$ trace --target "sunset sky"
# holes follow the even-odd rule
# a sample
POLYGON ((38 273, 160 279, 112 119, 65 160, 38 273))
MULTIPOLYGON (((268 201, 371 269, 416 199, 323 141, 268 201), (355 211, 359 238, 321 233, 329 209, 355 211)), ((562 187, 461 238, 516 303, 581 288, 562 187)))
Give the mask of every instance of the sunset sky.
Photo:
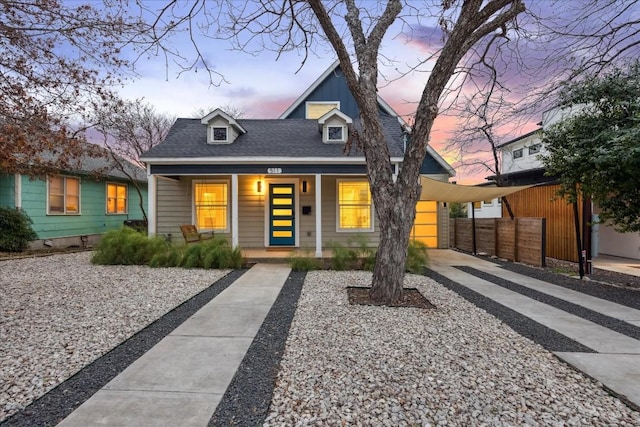
MULTIPOLYGON (((201 66, 180 74, 180 67, 162 55, 140 58, 136 64, 137 78, 120 89, 120 94, 127 99, 143 98, 159 111, 178 117, 192 117, 195 110, 231 106, 244 110, 246 118, 276 118, 337 59, 329 48, 316 49, 317 56, 311 55, 300 70, 302 58, 298 52, 286 52, 277 59, 275 53, 266 50, 254 55, 233 50, 228 41, 200 38, 195 41, 208 62, 224 79, 214 76, 215 84, 211 84, 209 75, 201 66)), ((407 72, 442 43, 442 34, 439 26, 427 19, 412 27, 411 38, 405 29, 392 28, 383 42, 382 53, 387 60, 380 65, 379 93, 400 115, 407 116, 413 112, 429 75, 429 63, 419 71, 407 72)), ((528 74, 522 70, 533 70, 546 60, 550 51, 573 56, 584 54, 568 44, 560 45, 551 43, 542 50, 539 45, 520 44, 518 57, 509 58, 503 54, 503 80, 511 89, 510 95, 515 98, 525 96, 521 91, 545 76, 528 74)), ((431 145, 456 167, 456 160, 443 150, 443 146, 453 135, 458 124, 455 117, 439 116, 431 134, 431 145)), ((546 2, 527 4, 527 7, 541 7, 537 14, 550 15, 557 20, 566 22, 566 15, 576 13, 570 1, 554 4, 564 6, 545 11, 546 2)), ((541 117, 533 115, 516 126, 502 132, 503 142, 533 130, 541 117)), ((458 167, 456 179, 459 183, 473 184, 482 182, 491 172, 468 171, 458 167)), ((183 56, 193 58, 192 45, 183 33, 170 39, 171 47, 179 50, 183 56)), ((519 22, 520 26, 533 25, 525 16, 519 22)), ((559 62, 553 66, 564 66, 559 62)), ((471 87, 463 90, 475 90, 471 87)))

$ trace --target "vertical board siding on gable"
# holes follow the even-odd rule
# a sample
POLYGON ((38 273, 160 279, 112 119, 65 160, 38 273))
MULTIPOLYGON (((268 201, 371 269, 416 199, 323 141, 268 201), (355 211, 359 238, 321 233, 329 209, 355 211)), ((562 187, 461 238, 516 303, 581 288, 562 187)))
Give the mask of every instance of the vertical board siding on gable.
MULTIPOLYGON (((349 116, 354 118, 359 116, 359 110, 354 98, 348 88, 343 74, 339 67, 335 71, 328 76, 316 89, 309 94, 305 101, 315 101, 319 102, 336 101, 340 101, 340 110, 349 116)), ((298 107, 291 112, 287 118, 306 118, 306 105, 303 101, 298 107)))
POLYGON ((171 234, 173 240, 177 242, 182 240, 180 225, 193 223, 192 212, 192 181, 190 177, 183 177, 178 181, 166 179, 159 177, 157 181, 157 190, 156 195, 157 199, 156 220, 156 234, 165 236, 171 234))
POLYGON ((15 207, 15 176, 8 174, 0 174, 0 206, 5 207, 15 207))

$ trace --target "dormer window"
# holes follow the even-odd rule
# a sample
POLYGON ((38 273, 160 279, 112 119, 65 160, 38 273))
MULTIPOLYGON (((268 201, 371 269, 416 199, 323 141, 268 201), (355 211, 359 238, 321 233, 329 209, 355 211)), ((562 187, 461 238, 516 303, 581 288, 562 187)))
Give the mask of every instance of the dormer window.
POLYGON ((220 109, 216 109, 201 119, 201 123, 207 126, 207 144, 231 144, 240 136, 247 133, 243 126, 232 117, 225 113, 220 109))
POLYGON ((328 126, 327 129, 327 141, 330 142, 344 142, 344 136, 343 126, 328 126))
POLYGON ((228 127, 224 126, 225 127, 219 126, 212 126, 211 129, 211 141, 214 143, 219 143, 228 142, 228 127))
POLYGON ((348 137, 348 127, 352 122, 351 118, 337 109, 333 109, 318 119, 319 129, 322 135, 322 141, 325 143, 345 143, 348 137))

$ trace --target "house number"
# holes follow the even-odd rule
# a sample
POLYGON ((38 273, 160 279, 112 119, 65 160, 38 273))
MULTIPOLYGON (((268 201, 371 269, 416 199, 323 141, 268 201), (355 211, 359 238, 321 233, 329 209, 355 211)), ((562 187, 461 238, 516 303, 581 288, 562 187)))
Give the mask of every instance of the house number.
POLYGON ((282 168, 268 168, 267 171, 267 173, 272 174, 281 174, 282 172, 282 168))

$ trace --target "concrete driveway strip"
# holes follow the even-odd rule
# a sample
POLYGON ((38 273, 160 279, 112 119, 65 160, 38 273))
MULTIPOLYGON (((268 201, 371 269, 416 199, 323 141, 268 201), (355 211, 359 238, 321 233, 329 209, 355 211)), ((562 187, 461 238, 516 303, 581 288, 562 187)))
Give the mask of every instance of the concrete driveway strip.
POLYGON ((636 340, 584 319, 499 286, 470 274, 464 272, 453 267, 440 264, 431 266, 437 272, 475 291, 564 335, 598 352, 611 353, 640 353, 640 341, 636 340))
POLYGON ((640 354, 605 354, 583 353, 554 352, 558 357, 600 382, 622 398, 627 400, 640 411, 640 354))
POLYGON ((501 267, 491 263, 482 264, 478 263, 474 268, 535 290, 581 306, 619 320, 634 324, 640 321, 640 310, 588 295, 581 292, 572 290, 507 270, 501 267))
POLYGON ((234 375, 252 341, 290 273, 289 266, 275 264, 257 264, 126 369, 66 418, 58 426, 71 427, 108 425, 129 426, 164 426, 169 425, 192 426, 206 426, 234 375))

